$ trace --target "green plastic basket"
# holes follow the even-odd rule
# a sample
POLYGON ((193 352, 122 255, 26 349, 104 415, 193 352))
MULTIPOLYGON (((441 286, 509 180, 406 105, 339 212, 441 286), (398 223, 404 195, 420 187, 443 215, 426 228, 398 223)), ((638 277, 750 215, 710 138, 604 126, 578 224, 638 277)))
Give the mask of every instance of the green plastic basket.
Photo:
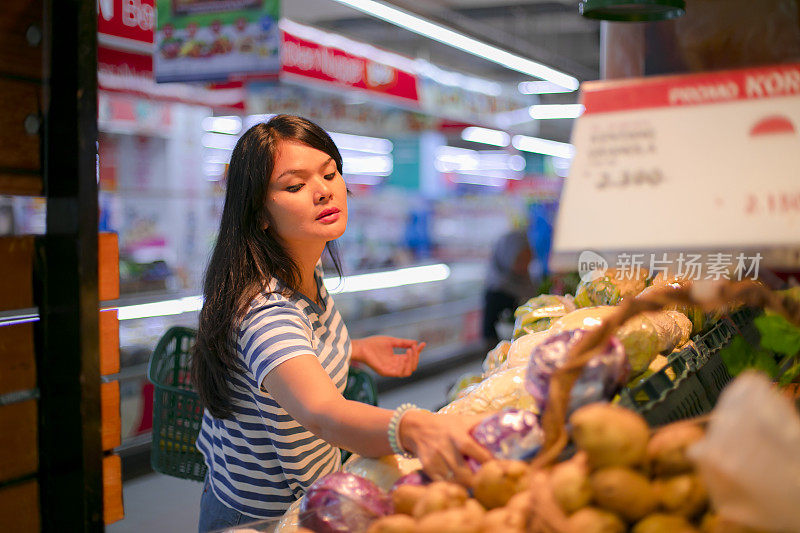
POLYGON ((184 327, 172 327, 160 339, 151 357, 148 369, 148 378, 154 385, 153 420, 151 451, 151 464, 154 470, 160 473, 184 479, 203 481, 207 470, 202 454, 197 449, 195 444, 202 422, 203 408, 190 380, 190 349, 196 338, 196 330, 184 327))
MULTIPOLYGON (((153 437, 151 445, 151 463, 154 470, 160 473, 185 479, 203 481, 207 470, 202 454, 194 446, 202 424, 203 408, 190 380, 190 349, 196 338, 196 330, 178 326, 169 329, 159 341, 151 357, 148 369, 148 377, 154 386, 153 419, 153 437)), ((369 373, 353 365, 349 370, 344 398, 377 406, 378 398, 375 382, 369 373)), ((343 461, 351 454, 343 449, 343 461)))

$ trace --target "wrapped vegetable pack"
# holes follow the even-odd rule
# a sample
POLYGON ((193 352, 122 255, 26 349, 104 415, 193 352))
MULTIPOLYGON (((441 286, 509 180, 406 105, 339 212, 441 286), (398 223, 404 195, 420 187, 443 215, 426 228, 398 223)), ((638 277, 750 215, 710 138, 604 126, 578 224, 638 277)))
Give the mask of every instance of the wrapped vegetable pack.
POLYGON ((570 296, 564 296, 543 294, 530 299, 525 303, 517 308, 514 314, 515 320, 513 337, 516 339, 527 334, 547 330, 556 319, 577 309, 570 296))
MULTIPOLYGON (((616 330, 615 335, 623 345, 631 366, 631 375, 635 376, 644 372, 660 352, 668 353, 687 341, 690 333, 688 320, 680 313, 672 311, 657 311, 659 312, 644 313, 633 317, 616 330)), ((548 331, 554 334, 575 329, 591 329, 599 326, 601 322, 616 310, 608 305, 579 309, 559 319, 548 331)))
POLYGON ((374 483, 362 477, 343 472, 336 472, 319 479, 310 486, 299 508, 301 526, 308 528, 318 533, 326 533, 365 532, 375 519, 390 514, 392 510, 391 502, 386 494, 374 483))
POLYGON ((625 298, 634 297, 644 290, 647 285, 648 272, 642 269, 637 273, 620 272, 615 269, 610 269, 603 273, 597 273, 579 284, 574 302, 578 308, 605 305, 616 305, 625 298))
POLYGON ((368 458, 353 454, 344 464, 342 468, 343 472, 349 473, 366 479, 374 483, 383 490, 387 491, 401 478, 422 468, 418 458, 409 458, 399 455, 389 455, 378 458, 368 458))
POLYGON ((504 362, 492 372, 485 374, 487 376, 495 372, 501 372, 516 367, 527 365, 533 350, 536 346, 551 336, 551 329, 545 331, 524 335, 511 343, 504 362))
POLYGON ((496 459, 529 460, 539 451, 545 435, 539 424, 538 417, 533 411, 513 409, 506 409, 486 417, 470 431, 473 438, 491 452, 496 459))
MULTIPOLYGON (((604 350, 592 358, 584 367, 572 389, 569 410, 572 411, 585 404, 611 399, 618 389, 626 383, 630 370, 623 345, 613 336, 604 350)), ((564 365, 569 350, 582 339, 587 331, 579 329, 561 333, 550 338, 535 348, 527 368, 525 384, 527 389, 543 410, 547 401, 551 377, 556 370, 564 365)))
POLYGON ((478 414, 496 411, 506 408, 513 408, 531 410, 538 413, 539 409, 536 401, 525 388, 525 367, 521 366, 495 373, 485 379, 481 383, 474 385, 472 390, 467 394, 442 408, 439 412, 454 414, 478 414))
POLYGON ((495 347, 487 353, 482 365, 482 369, 485 376, 493 372, 505 362, 512 343, 507 340, 501 340, 495 347))

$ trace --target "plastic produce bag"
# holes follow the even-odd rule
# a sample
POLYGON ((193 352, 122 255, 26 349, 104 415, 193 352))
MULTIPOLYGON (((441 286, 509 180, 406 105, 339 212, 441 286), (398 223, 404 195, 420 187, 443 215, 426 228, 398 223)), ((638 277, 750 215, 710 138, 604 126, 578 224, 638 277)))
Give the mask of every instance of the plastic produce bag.
POLYGON ((299 509, 301 526, 306 527, 318 533, 356 533, 365 532, 373 520, 392 513, 392 505, 387 495, 376 484, 362 477, 343 472, 334 472, 314 482, 305 494, 299 509))
POLYGON ((488 352, 482 364, 484 375, 488 375, 494 371, 505 362, 510 348, 512 344, 509 340, 501 340, 493 349, 488 352))
POLYGON ((412 458, 407 458, 400 455, 389 455, 379 458, 367 458, 354 454, 343 464, 342 471, 362 477, 374 483, 384 491, 388 491, 398 479, 421 468, 420 459, 412 458))
POLYGON ((495 373, 478 384, 467 394, 442 408, 439 412, 454 414, 480 414, 500 410, 504 408, 513 408, 530 410, 539 413, 537 401, 526 391, 524 383, 526 367, 522 366, 495 373))
MULTIPOLYGON (((552 335, 550 330, 525 335, 515 340, 511 345, 509 349, 504 362, 493 371, 495 372, 501 372, 511 368, 522 366, 526 366, 529 360, 533 349, 552 335)), ((491 373, 485 375, 490 375, 491 373)))
POLYGON ((531 411, 512 409, 506 409, 489 416, 474 427, 470 432, 474 439, 491 452, 494 457, 498 459, 527 460, 534 456, 540 448, 544 440, 544 434, 539 424, 537 415, 531 411))
POLYGON ((576 309, 571 296, 564 296, 544 294, 530 299, 514 311, 515 321, 513 337, 515 339, 527 334, 543 331, 549 328, 556 319, 569 313, 576 309))
POLYGON ((762 374, 750 371, 741 375, 724 390, 714 410, 704 438, 689 449, 689 456, 695 462, 719 515, 729 521, 768 531, 800 532, 800 434, 800 417, 790 401, 779 393, 762 374))
MULTIPOLYGON (((585 404, 611 399, 620 387, 626 383, 630 369, 622 344, 616 338, 611 337, 605 349, 587 362, 572 388, 569 407, 570 412, 585 404)), ((526 388, 544 411, 548 397, 550 381, 554 372, 565 364, 567 353, 581 340, 587 331, 579 329, 561 333, 550 338, 535 348, 527 368, 525 383, 526 388)))
POLYGON ((603 273, 599 272, 581 282, 577 289, 574 303, 579 308, 592 306, 615 305, 626 298, 635 296, 646 288, 648 272, 641 268, 635 277, 632 273, 625 273, 619 272, 614 269, 609 269, 603 273))

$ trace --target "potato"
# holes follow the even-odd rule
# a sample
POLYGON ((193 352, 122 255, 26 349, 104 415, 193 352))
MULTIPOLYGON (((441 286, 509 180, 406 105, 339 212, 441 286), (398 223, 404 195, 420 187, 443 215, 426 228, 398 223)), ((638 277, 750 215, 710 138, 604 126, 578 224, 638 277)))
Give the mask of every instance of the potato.
POLYGON ((591 474, 590 481, 594 501, 601 507, 617 514, 629 522, 635 522, 657 509, 658 501, 656 492, 648 479, 641 474, 630 469, 621 467, 608 467, 591 474))
POLYGON ((427 491, 427 486, 407 485, 399 485, 391 494, 394 512, 408 515, 412 515, 416 504, 427 491))
POLYGON ((592 494, 589 478, 588 459, 585 452, 579 452, 569 460, 555 465, 550 476, 550 483, 554 498, 565 512, 570 514, 589 504, 592 494))
POLYGON ((657 481, 655 485, 662 508, 669 512, 689 518, 693 518, 705 510, 708 504, 708 494, 705 486, 699 476, 692 474, 684 474, 657 481))
POLYGON ((707 512, 702 518, 700 529, 703 533, 769 533, 765 530, 757 529, 727 521, 715 513, 707 512))
POLYGON ((415 520, 409 516, 404 514, 393 515, 382 517, 373 522, 366 533, 415 533, 417 525, 415 520))
POLYGON ((526 514, 530 512, 532 498, 532 494, 530 490, 524 490, 514 495, 507 503, 505 507, 511 509, 518 510, 526 514))
POLYGON ((463 506, 449 509, 428 514, 421 519, 417 525, 417 533, 480 533, 483 526, 485 511, 481 505, 474 499, 470 499, 465 502, 463 506))
POLYGON ((475 497, 485 508, 490 509, 504 506, 513 496, 524 488, 524 481, 529 471, 526 463, 514 460, 492 460, 483 464, 473 479, 473 492, 475 497))
POLYGON ((632 533, 697 533, 697 530, 682 516, 658 513, 655 513, 639 521, 632 529, 632 533))
POLYGON ((504 507, 500 507, 489 511, 485 514, 482 527, 482 533, 524 533, 526 529, 527 515, 522 511, 514 508, 504 507))
POLYGON ((624 533, 626 529, 625 523, 616 515, 608 511, 592 507, 586 507, 574 513, 568 520, 567 533, 624 533))
POLYGON ((647 446, 646 454, 649 467, 652 473, 657 476, 669 476, 689 472, 693 469, 693 465, 686 453, 687 448, 704 437, 704 431, 697 423, 689 421, 680 421, 662 427, 656 431, 647 446))
POLYGON ((468 498, 468 494, 465 488, 454 483, 444 482, 433 482, 425 487, 425 492, 419 498, 414 505, 412 515, 418 519, 428 514, 453 508, 461 507, 468 498))
POLYGON ((612 404, 602 403, 593 403, 580 408, 571 415, 569 421, 572 427, 572 437, 578 448, 586 452, 591 468, 599 468, 610 466, 634 466, 643 463, 649 435, 649 429, 645 420, 635 412, 612 404))

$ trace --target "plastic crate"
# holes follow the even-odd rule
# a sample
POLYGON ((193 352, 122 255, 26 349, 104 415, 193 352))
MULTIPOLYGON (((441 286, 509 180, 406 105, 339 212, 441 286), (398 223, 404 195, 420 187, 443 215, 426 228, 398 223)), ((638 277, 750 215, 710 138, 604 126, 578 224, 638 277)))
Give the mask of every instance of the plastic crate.
POLYGON ((710 411, 713 405, 709 399, 705 388, 696 375, 696 365, 697 354, 694 346, 688 345, 684 349, 669 356, 667 365, 634 387, 623 389, 620 396, 620 405, 639 412, 651 426, 659 426, 678 420, 702 415, 710 411))
POLYGON ((721 350, 730 343, 733 338, 739 333, 730 318, 726 317, 716 323, 708 332, 695 338, 694 342, 697 349, 695 360, 696 375, 706 391, 709 401, 714 404, 725 386, 733 379, 726 366, 721 356, 721 350))
POLYGON ((153 427, 151 450, 151 463, 154 470, 161 473, 185 479, 203 481, 207 470, 202 454, 196 449, 195 442, 202 424, 203 408, 190 380, 190 349, 196 338, 196 330, 184 327, 173 327, 168 330, 159 341, 151 357, 148 369, 148 379, 154 384, 153 427))
POLYGON ((753 346, 760 346, 760 333, 754 323, 754 319, 763 313, 763 309, 750 307, 743 307, 730 314, 730 318, 740 335, 749 343, 753 346))

